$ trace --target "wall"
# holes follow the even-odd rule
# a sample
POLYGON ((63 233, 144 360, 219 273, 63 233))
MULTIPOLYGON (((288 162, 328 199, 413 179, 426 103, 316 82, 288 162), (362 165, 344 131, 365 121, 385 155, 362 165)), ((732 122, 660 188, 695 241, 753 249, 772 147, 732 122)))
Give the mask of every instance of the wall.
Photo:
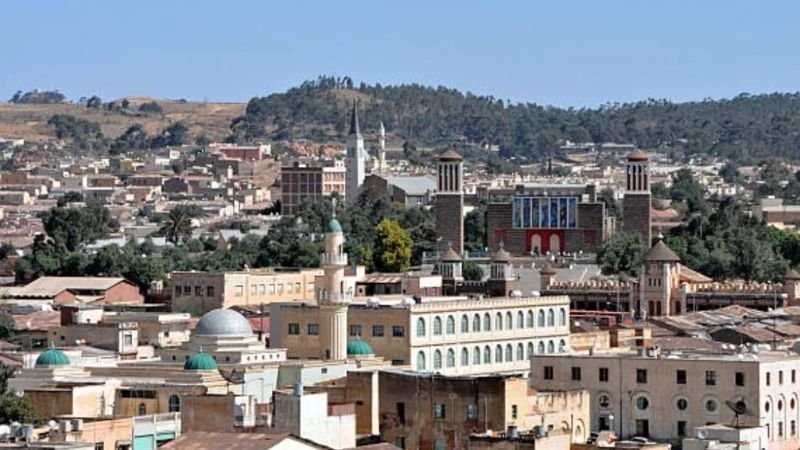
POLYGON ((140 292, 138 286, 128 282, 121 282, 108 289, 105 293, 103 299, 100 303, 144 303, 144 298, 140 292))

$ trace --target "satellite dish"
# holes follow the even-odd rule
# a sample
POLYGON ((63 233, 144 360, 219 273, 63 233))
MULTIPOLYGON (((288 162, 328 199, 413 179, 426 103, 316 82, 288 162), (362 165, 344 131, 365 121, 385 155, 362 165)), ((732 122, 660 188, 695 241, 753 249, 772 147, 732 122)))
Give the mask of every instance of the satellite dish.
POLYGON ((747 407, 746 403, 742 400, 732 401, 734 400, 725 400, 725 405, 733 411, 734 415, 734 426, 738 428, 739 424, 739 416, 758 416, 747 407))
POLYGON ((707 430, 697 430, 696 435, 697 438, 702 440, 707 438, 707 430))

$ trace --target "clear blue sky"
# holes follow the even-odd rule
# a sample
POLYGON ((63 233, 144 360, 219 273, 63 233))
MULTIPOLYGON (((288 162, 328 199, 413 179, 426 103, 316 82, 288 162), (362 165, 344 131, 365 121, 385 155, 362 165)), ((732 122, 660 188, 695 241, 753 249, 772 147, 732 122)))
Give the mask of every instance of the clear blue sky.
POLYGON ((650 97, 677 100, 728 97, 744 92, 800 91, 800 1, 678 0, 661 2, 631 0, 543 1, 317 1, 87 0, 75 1, 1 0, 0 9, 0 99, 7 100, 17 89, 59 89, 73 99, 95 93, 106 99, 135 94, 198 100, 240 101, 283 90, 321 74, 349 75, 356 81, 388 83, 415 82, 453 87, 499 98, 565 106, 594 106, 606 102, 639 100, 650 97))

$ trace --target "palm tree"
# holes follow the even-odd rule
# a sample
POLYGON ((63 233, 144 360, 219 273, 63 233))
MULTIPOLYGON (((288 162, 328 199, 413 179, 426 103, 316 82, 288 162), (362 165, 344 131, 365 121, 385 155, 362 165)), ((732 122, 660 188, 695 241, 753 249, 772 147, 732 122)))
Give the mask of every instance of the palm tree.
POLYGON ((187 239, 191 236, 192 230, 192 225, 191 221, 194 216, 190 208, 184 205, 178 205, 170 211, 166 219, 159 229, 160 234, 163 234, 171 243, 176 244, 182 239, 187 239))

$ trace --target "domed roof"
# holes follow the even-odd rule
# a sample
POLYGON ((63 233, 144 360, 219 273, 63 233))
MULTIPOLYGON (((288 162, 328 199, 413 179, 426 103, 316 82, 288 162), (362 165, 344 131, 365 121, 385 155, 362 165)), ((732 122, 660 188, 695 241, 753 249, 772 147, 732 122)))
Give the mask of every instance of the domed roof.
POLYGON ((198 322, 193 334, 199 336, 251 336, 253 333, 252 328, 248 320, 238 312, 228 309, 221 308, 210 311, 203 316, 198 322))
POLYGON ((461 257, 452 247, 452 245, 448 245, 447 250, 441 255, 440 260, 443 262, 458 262, 463 261, 461 257))
POLYGON ((325 228, 325 233, 342 233, 342 228, 340 223, 335 217, 330 219, 325 228))
POLYGON ((511 262, 511 255, 504 248, 504 244, 501 242, 498 250, 492 254, 491 258, 492 262, 511 262))
POLYGON ((645 261, 650 262, 680 262, 680 258, 668 245, 664 243, 660 235, 657 241, 649 250, 645 257, 645 261))
POLYGON ((45 351, 39 355, 35 363, 36 368, 37 367, 56 366, 69 365, 70 361, 68 357, 60 350, 52 348, 45 351))
POLYGON ((366 342, 357 337, 347 343, 347 356, 361 356, 374 355, 373 350, 370 345, 366 342))
POLYGON ((184 364, 184 370, 191 371, 214 371, 218 369, 217 363, 212 356, 207 353, 201 351, 189 357, 184 364))
POLYGON ((439 155, 439 160, 442 161, 462 161, 463 157, 457 152, 451 149, 452 150, 448 150, 443 153, 439 155))
POLYGON ((648 154, 643 151, 639 149, 635 149, 637 150, 634 150, 629 154, 627 156, 628 161, 644 161, 648 160, 648 154))

